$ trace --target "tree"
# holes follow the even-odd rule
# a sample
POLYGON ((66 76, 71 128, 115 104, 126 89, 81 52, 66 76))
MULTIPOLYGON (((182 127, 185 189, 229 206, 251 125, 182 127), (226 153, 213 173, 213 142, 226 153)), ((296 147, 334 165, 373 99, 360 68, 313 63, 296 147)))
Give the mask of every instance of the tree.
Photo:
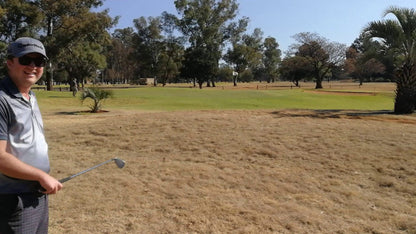
POLYGON ((267 37, 269 38, 266 38, 263 45, 264 49, 263 56, 263 62, 268 83, 273 82, 278 76, 278 65, 281 61, 281 53, 280 49, 278 49, 279 45, 276 40, 276 39, 272 37, 267 37))
POLYGON ((175 17, 163 11, 162 16, 162 32, 165 34, 163 42, 164 47, 164 51, 162 51, 161 61, 159 66, 162 85, 165 86, 166 82, 174 80, 180 73, 180 70, 182 66, 182 62, 184 54, 185 48, 184 50, 185 39, 181 36, 176 36, 176 24, 175 17))
POLYGON ((86 88, 82 93, 81 97, 80 97, 83 102, 87 99, 89 98, 93 100, 93 104, 90 107, 92 113, 96 113, 101 110, 103 101, 106 99, 110 98, 114 95, 113 94, 111 90, 104 90, 97 87, 92 87, 90 88, 86 88))
POLYGON ((138 64, 136 73, 137 72, 140 77, 155 77, 155 85, 157 84, 156 80, 158 76, 160 57, 163 50, 164 50, 163 45, 162 26, 160 17, 148 17, 147 20, 144 16, 134 20, 135 29, 137 30, 134 34, 133 39, 134 55, 138 64))
POLYGON ((371 81, 371 77, 376 75, 380 75, 384 74, 385 70, 385 66, 379 61, 375 58, 368 55, 370 54, 359 53, 354 47, 350 47, 347 52, 346 61, 344 67, 346 72, 352 76, 358 79, 361 86, 366 79, 371 81))
MULTIPOLYGON (((233 41, 232 48, 228 49, 228 50, 223 59, 228 63, 233 66, 234 70, 238 73, 238 77, 245 73, 245 77, 244 81, 247 82, 251 81, 253 71, 261 66, 262 58, 262 39, 263 32, 258 28, 256 28, 251 35, 245 34, 242 35, 239 40, 235 39, 231 40, 233 41), (244 73, 248 69, 252 71, 244 73)), ((234 86, 238 85, 237 84, 236 79, 234 82, 234 86)))
MULTIPOLYGON (((96 51, 102 51, 102 47, 92 42, 85 42, 83 43, 78 43, 72 47, 69 51, 72 59, 68 59, 64 69, 67 71, 71 78, 76 80, 73 85, 77 85, 79 81, 83 88, 87 78, 90 78, 95 84, 97 76, 97 72, 104 68, 106 65, 106 58, 101 54, 96 51)), ((75 86, 70 88, 74 91, 75 86)))
POLYGON ((55 31, 53 38, 58 41, 49 44, 53 44, 56 46, 66 46, 55 48, 58 56, 55 61, 56 61, 58 65, 55 69, 63 69, 67 71, 69 75, 77 81, 74 83, 81 83, 83 86, 87 79, 92 79, 93 82, 97 77, 97 71, 103 70, 106 66, 105 51, 111 43, 110 36, 106 30, 113 24, 113 22, 106 12, 99 13, 85 12, 84 13, 75 17, 66 17, 65 21, 61 27, 55 31))
POLYGON ((368 34, 369 37, 380 39, 385 49, 394 54, 396 69, 394 76, 397 87, 396 88, 396 95, 395 99, 394 112, 398 114, 404 114, 413 113, 416 108, 416 11, 413 9, 390 7, 385 12, 384 16, 391 14, 396 18, 394 19, 386 19, 384 20, 371 22, 363 31, 363 32, 368 34))
MULTIPOLYGON (((0 0, 0 61, 4 61, 7 55, 6 52, 7 45, 12 41, 20 37, 25 36, 29 36, 38 38, 38 34, 37 36, 36 33, 39 29, 42 18, 42 15, 37 7, 32 3, 28 1, 14 0, 0 0)), ((0 74, 6 74, 7 72, 5 66, 1 66, 0 74)))
POLYGON ((186 49, 184 56, 183 66, 181 70, 181 74, 185 77, 189 78, 194 79, 194 83, 197 82, 201 90, 203 83, 211 78, 211 73, 207 72, 211 69, 216 66, 216 60, 212 58, 210 60, 210 55, 205 49, 201 48, 195 48, 191 47, 186 49))
POLYGON ((349 48, 347 52, 347 58, 345 62, 345 71, 352 76, 360 80, 360 82, 368 81, 372 81, 372 78, 375 76, 380 79, 381 78, 385 81, 390 81, 394 79, 393 75, 394 73, 394 62, 393 64, 394 56, 377 40, 372 40, 367 33, 361 33, 357 39, 355 39, 353 43, 349 48), (374 67, 368 67, 368 65, 374 65, 374 67))
POLYGON ((135 72, 137 70, 133 52, 134 52, 133 43, 133 28, 116 29, 112 35, 112 43, 106 51, 107 63, 107 67, 104 72, 105 78, 102 79, 103 82, 122 83, 130 83, 133 81, 135 72))
POLYGON ((179 29, 187 39, 190 45, 187 49, 184 66, 190 66, 192 67, 183 69, 189 75, 198 75, 190 78, 196 78, 202 89, 202 83, 211 81, 214 87, 214 79, 218 70, 219 61, 222 55, 222 49, 226 41, 230 39, 233 25, 231 22, 236 16, 238 5, 235 0, 176 0, 175 5, 180 17, 176 21, 179 29), (199 73, 197 70, 204 71, 199 73), (197 57, 188 57, 193 55, 197 57))
POLYGON ((306 59, 310 65, 312 69, 312 74, 315 79, 316 83, 316 89, 320 89, 324 87, 322 87, 322 82, 324 78, 328 75, 331 69, 334 65, 329 62, 329 56, 326 52, 320 45, 317 41, 311 41, 313 42, 302 44, 304 45, 300 46, 297 55, 306 59))
MULTIPOLYGON (((67 73, 78 73, 74 67, 81 68, 80 66, 72 66, 74 62, 73 56, 78 53, 75 50, 82 48, 88 51, 89 56, 83 57, 84 68, 90 69, 91 66, 98 65, 91 74, 94 74, 97 69, 101 69, 105 64, 100 56, 104 56, 103 52, 110 41, 107 30, 114 25, 117 19, 114 20, 108 16, 108 11, 98 12, 91 12, 91 9, 100 6, 103 2, 99 0, 27 0, 23 1, 19 0, 9 0, 5 1, 0 1, 0 11, 1 17, 0 22, 0 33, 1 47, 12 40, 22 36, 31 36, 37 38, 43 41, 50 59, 46 72, 46 81, 48 90, 53 89, 53 73, 56 72, 63 74, 65 69, 71 69, 67 73)), ((79 77, 84 75, 86 71, 81 71, 76 75, 79 77)), ((83 80, 90 77, 82 77, 83 80)))
POLYGON ((325 38, 318 35, 318 34, 306 32, 297 34, 294 37, 299 44, 292 44, 288 55, 295 53, 298 56, 304 57, 309 61, 310 65, 313 69, 312 71, 312 75, 315 79, 316 83, 315 89, 319 89, 323 88, 322 83, 324 78, 331 75, 331 71, 337 67, 342 66, 345 59, 345 55, 346 49, 345 45, 335 42, 330 42, 325 38))
POLYGON ((287 80, 292 81, 298 88, 299 84, 300 79, 309 79, 313 69, 311 66, 310 62, 304 57, 300 56, 292 56, 284 59, 283 60, 279 68, 279 72, 283 80, 287 80))
POLYGON ((172 81, 180 72, 180 69, 182 65, 182 59, 184 52, 183 46, 178 42, 175 40, 168 40, 170 41, 165 41, 164 46, 165 50, 162 53, 160 58, 159 69, 160 76, 162 85, 165 86, 168 81, 172 81))
POLYGON ((2 17, 0 19, 0 39, 7 43, 16 39, 23 36, 36 36, 36 34, 40 28, 40 24, 42 20, 43 15, 38 7, 34 3, 33 1, 11 0, 0 0, 0 13, 2 17))
MULTIPOLYGON (((50 59, 50 65, 46 77, 47 89, 52 91, 53 85, 53 73, 58 70, 66 67, 63 65, 71 65, 73 58, 72 57, 74 48, 79 48, 83 46, 77 44, 88 44, 92 45, 97 49, 96 53, 103 56, 103 48, 110 42, 107 30, 114 25, 117 19, 114 21, 108 15, 108 11, 98 12, 90 12, 91 9, 102 5, 102 0, 58 0, 37 0, 32 2, 39 8, 43 15, 42 24, 42 31, 47 34, 42 36, 50 59)), ((94 56, 90 58, 98 58, 98 56, 94 56)), ((75 71, 70 67, 72 73, 75 71)), ((83 61, 89 63, 89 60, 83 61)), ((93 64, 97 61, 91 61, 93 64)), ((82 77, 84 80, 86 77, 82 77)))

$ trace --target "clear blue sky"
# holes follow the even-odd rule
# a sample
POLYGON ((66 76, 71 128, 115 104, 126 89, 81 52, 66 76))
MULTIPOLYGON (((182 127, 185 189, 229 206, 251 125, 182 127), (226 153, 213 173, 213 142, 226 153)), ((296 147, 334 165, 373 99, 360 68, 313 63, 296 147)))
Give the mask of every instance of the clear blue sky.
MULTIPOLYGON (((416 8, 416 0, 236 0, 239 4, 239 14, 237 18, 244 16, 250 17, 250 22, 248 32, 252 32, 256 28, 261 28, 264 33, 264 37, 271 36, 277 39, 282 51, 286 51, 289 45, 295 42, 292 36, 301 32, 308 32, 317 33, 331 41, 343 43, 349 46, 359 35, 361 31, 369 22, 377 20, 382 20, 384 11, 390 6, 394 6, 410 8, 416 8)), ((146 17, 151 16, 155 17, 160 16, 163 10, 173 14, 177 14, 174 4, 174 0, 104 0, 104 4, 100 9, 109 9, 110 16, 120 16, 119 24, 115 28, 133 27, 133 20, 142 16, 146 17)))

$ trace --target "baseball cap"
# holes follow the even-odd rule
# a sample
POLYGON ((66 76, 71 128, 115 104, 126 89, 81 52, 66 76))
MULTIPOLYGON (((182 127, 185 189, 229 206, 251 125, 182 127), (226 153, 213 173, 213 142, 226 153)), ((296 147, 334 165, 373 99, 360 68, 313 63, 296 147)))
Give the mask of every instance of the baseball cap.
POLYGON ((20 57, 30 53, 38 53, 42 55, 46 58, 47 58, 45 48, 43 44, 38 40, 33 38, 27 37, 22 37, 17 39, 13 42, 9 44, 8 49, 8 55, 10 55, 14 57, 20 57))

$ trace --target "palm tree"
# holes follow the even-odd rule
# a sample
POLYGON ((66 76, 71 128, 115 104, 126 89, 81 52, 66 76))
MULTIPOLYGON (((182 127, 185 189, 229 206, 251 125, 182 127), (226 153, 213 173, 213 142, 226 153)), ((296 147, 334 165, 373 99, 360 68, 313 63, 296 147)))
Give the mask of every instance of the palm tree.
POLYGON ((104 90, 97 87, 93 87, 89 88, 86 88, 83 92, 80 98, 83 101, 88 98, 90 98, 93 100, 93 104, 90 107, 92 113, 97 113, 101 108, 103 100, 104 100, 113 96, 113 94, 111 90, 104 90))
POLYGON ((396 88, 396 94, 394 112, 398 114, 403 114, 414 113, 416 106, 416 13, 414 9, 401 8, 395 7, 390 7, 385 12, 384 16, 391 14, 397 19, 389 19, 371 22, 363 31, 371 38, 379 38, 385 46, 389 53, 394 53, 396 70, 395 75, 397 87, 396 88))

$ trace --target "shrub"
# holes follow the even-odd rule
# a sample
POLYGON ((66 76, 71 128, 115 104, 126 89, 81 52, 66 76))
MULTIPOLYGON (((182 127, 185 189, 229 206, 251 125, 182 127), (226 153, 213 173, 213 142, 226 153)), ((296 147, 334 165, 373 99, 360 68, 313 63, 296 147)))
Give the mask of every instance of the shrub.
POLYGON ((93 101, 93 105, 90 106, 91 112, 93 113, 97 113, 101 108, 103 100, 110 98, 113 96, 113 92, 110 90, 104 90, 100 88, 96 87, 92 87, 90 88, 86 88, 83 92, 81 96, 81 100, 82 102, 88 98, 91 98, 93 101))

